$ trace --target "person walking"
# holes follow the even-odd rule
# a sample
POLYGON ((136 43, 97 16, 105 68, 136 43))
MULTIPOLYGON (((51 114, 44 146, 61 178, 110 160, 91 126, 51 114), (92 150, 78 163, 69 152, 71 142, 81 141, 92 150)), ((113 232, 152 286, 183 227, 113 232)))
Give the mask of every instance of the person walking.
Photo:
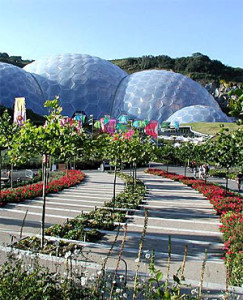
POLYGON ((199 168, 199 179, 203 179, 204 177, 203 178, 204 173, 204 169, 202 165, 200 163, 199 168))

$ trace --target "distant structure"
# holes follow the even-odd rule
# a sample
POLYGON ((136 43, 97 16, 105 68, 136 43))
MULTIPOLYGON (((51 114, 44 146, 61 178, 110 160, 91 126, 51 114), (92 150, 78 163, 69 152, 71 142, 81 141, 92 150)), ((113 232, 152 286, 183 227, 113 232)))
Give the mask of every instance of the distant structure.
POLYGON ((97 119, 107 114, 116 118, 125 114, 134 119, 156 120, 160 123, 167 121, 180 123, 195 122, 231 122, 231 119, 224 114, 215 100, 201 85, 187 77, 171 71, 156 70, 142 71, 129 75, 114 64, 100 58, 88 55, 78 54, 64 54, 41 59, 29 64, 23 69, 4 63, 0 63, 0 106, 13 107, 14 97, 26 97, 26 107, 41 115, 47 114, 46 110, 43 106, 45 100, 52 99, 58 94, 60 103, 63 108, 63 114, 71 117, 75 112, 82 111, 87 115, 93 115, 97 119))

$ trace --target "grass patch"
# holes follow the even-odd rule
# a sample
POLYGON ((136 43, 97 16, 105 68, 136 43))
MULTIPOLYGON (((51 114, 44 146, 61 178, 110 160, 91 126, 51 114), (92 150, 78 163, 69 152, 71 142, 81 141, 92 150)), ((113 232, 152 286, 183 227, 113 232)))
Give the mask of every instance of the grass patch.
POLYGON ((241 127, 235 123, 230 123, 212 122, 198 122, 196 123, 184 123, 180 125, 183 126, 191 126, 192 128, 192 130, 206 134, 212 135, 216 135, 221 129, 223 124, 224 128, 229 128, 229 131, 234 131, 241 127))

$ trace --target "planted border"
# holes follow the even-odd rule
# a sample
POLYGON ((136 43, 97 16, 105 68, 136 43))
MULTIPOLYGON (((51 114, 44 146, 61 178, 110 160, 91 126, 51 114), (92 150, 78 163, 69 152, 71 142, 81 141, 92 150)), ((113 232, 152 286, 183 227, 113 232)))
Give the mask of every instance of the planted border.
POLYGON ((199 180, 174 173, 170 173, 166 171, 151 168, 145 172, 178 181, 179 181, 191 187, 206 196, 215 209, 217 215, 219 215, 222 225, 219 226, 220 230, 223 234, 225 256, 223 258, 227 267, 229 275, 230 284, 237 286, 243 286, 243 267, 242 263, 243 257, 243 213, 242 215, 243 208, 242 197, 233 192, 228 192, 223 188, 217 185, 211 183, 207 183, 203 180, 199 180))
MULTIPOLYGON (((0 203, 0 207, 2 207, 8 203, 14 202, 15 203, 20 202, 37 197, 42 196, 43 187, 43 183, 42 182, 38 183, 32 184, 22 187, 8 189, 1 191, 0 203)), ((53 180, 48 183, 46 187, 46 194, 52 193, 56 193, 64 189, 75 185, 79 183, 84 179, 85 175, 81 171, 75 170, 68 170, 66 175, 57 180, 53 180)))

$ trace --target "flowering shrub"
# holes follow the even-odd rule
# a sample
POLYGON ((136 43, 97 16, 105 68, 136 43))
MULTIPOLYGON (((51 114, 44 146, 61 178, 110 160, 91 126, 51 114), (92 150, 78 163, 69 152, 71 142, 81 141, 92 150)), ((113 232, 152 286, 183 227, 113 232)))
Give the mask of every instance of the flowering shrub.
MULTIPOLYGON (((35 197, 42 196, 43 183, 34 183, 36 184, 27 185, 23 187, 14 188, 12 189, 8 189, 1 191, 1 195, 0 200, 1 198, 0 206, 4 206, 6 203, 11 202, 20 202, 25 200, 26 199, 30 199, 35 197)), ((81 182, 84 178, 85 175, 80 171, 76 170, 68 170, 67 177, 66 175, 57 180, 53 180, 47 184, 46 188, 46 192, 49 193, 56 193, 59 191, 74 185, 81 182)))
POLYGON ((228 192, 223 188, 211 183, 207 183, 203 180, 198 180, 173 173, 169 173, 165 171, 156 169, 148 169, 147 172, 151 174, 157 175, 179 181, 190 186, 206 196, 215 209, 217 214, 221 216, 221 222, 220 229, 223 234, 225 255, 224 259, 229 272, 230 281, 232 285, 237 285, 241 286, 243 283, 243 268, 242 264, 243 254, 243 213, 242 215, 243 208, 242 197, 236 195, 232 192, 228 192))

